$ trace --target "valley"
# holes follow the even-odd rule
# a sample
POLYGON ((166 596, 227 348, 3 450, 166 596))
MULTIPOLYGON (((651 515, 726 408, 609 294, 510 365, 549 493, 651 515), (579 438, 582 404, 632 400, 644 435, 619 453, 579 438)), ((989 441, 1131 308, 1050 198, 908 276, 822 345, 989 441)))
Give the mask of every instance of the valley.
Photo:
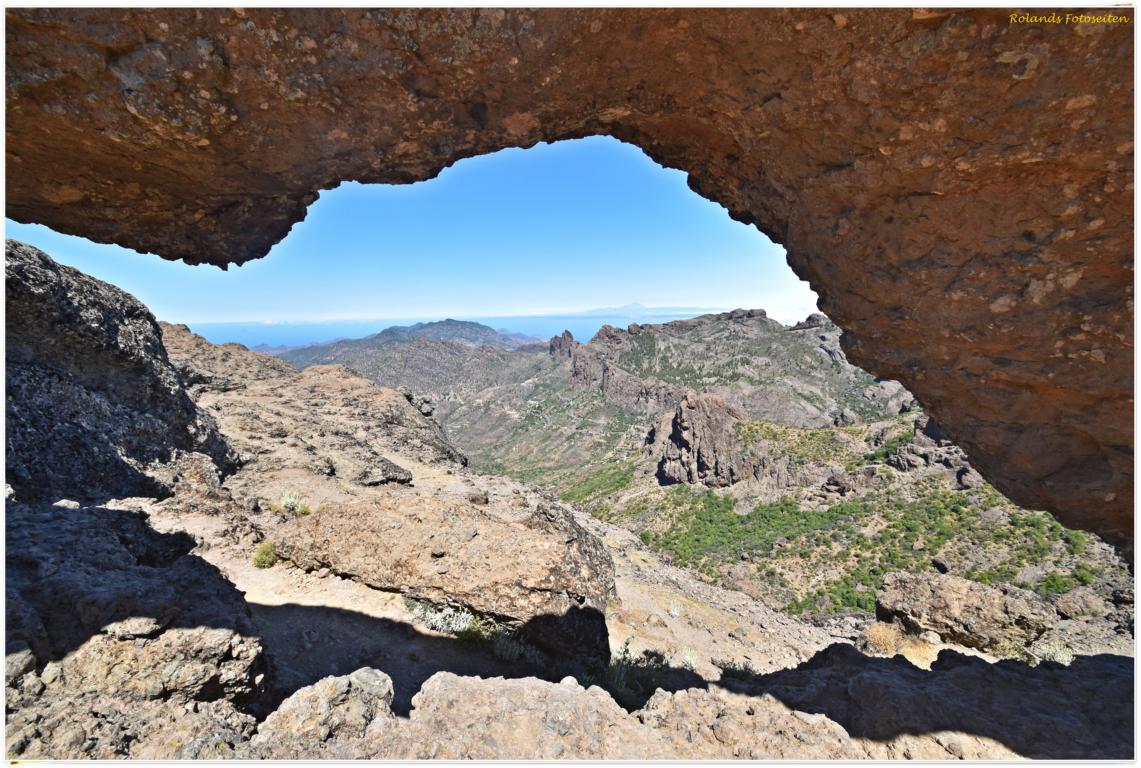
POLYGON ((280 354, 295 365, 344 364, 383 386, 402 387, 420 394, 477 473, 503 475, 546 488, 565 501, 637 535, 651 549, 710 582, 746 592, 775 608, 824 620, 830 613, 873 613, 884 575, 892 572, 947 573, 985 584, 1006 583, 1050 600, 1079 587, 1095 592, 1112 618, 1096 647, 1124 649, 1132 624, 1132 578, 1124 562, 1097 536, 1065 528, 1045 512, 1019 508, 986 483, 909 393, 896 382, 878 380, 848 362, 839 343, 840 330, 821 314, 789 327, 773 321, 761 310, 740 310, 662 324, 603 329, 585 345, 565 333, 542 345, 521 345, 473 323, 396 329, 364 339, 305 347, 280 354))

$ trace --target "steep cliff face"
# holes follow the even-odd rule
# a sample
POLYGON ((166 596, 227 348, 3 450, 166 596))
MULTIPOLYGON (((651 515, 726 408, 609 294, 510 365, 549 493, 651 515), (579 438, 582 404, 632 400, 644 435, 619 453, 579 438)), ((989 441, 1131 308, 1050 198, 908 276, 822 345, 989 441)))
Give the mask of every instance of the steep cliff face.
POLYGON ((757 481, 759 487, 770 491, 819 484, 843 467, 826 461, 798 462, 790 455, 783 455, 764 440, 749 440, 743 437, 743 430, 749 423, 747 414, 716 396, 688 392, 672 414, 665 414, 647 436, 647 455, 658 456, 657 477, 662 484, 684 483, 723 487, 750 480, 757 481))
POLYGON ((905 384, 1001 490, 1023 505, 1052 509, 1064 522, 1097 530, 1121 544, 1132 541, 1132 23, 1033 24, 988 10, 490 10, 9 10, 7 17, 7 215, 177 259, 226 265, 260 257, 298 221, 319 192, 345 180, 398 183, 428 178, 459 158, 542 141, 605 133, 636 143, 661 163, 690 172, 690 186, 786 245, 793 268, 822 296, 821 308, 847 331, 844 351, 855 365, 905 384))
POLYGON ((168 359, 157 322, 144 305, 122 290, 56 263, 39 250, 9 239, 6 244, 6 462, 8 482, 21 500, 168 494, 176 472, 173 465, 182 452, 206 453, 219 469, 230 469, 236 459, 210 416, 197 409, 168 359))

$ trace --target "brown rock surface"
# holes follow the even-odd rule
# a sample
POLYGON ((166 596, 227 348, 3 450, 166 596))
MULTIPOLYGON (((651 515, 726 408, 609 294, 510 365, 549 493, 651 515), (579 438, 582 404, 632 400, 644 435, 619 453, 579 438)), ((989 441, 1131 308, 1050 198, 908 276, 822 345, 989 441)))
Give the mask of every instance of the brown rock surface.
POLYGON ((905 628, 917 634, 924 631, 934 631, 945 639, 983 650, 998 650, 1027 646, 1060 620, 1055 610, 1032 593, 1006 584, 989 586, 951 575, 920 573, 891 573, 884 576, 884 583, 876 597, 876 615, 883 621, 899 620, 905 628))
POLYGON ((768 491, 819 484, 843 467, 819 461, 813 462, 800 461, 773 448, 768 440, 761 439, 745 440, 740 429, 749 422, 747 414, 716 396, 691 392, 686 393, 672 414, 663 415, 648 436, 646 450, 651 455, 660 456, 656 476, 664 484, 680 483, 701 484, 711 487, 724 487, 749 480, 755 481, 758 488, 768 491))
POLYGON ((319 192, 347 179, 397 184, 428 178, 459 158, 542 141, 605 133, 636 143, 661 163, 690 172, 690 186, 787 246, 791 265, 821 294, 821 308, 847 331, 845 349, 854 364, 905 384, 996 486, 1022 506, 1054 510, 1062 520, 1126 545, 1132 542, 1132 24, 1013 24, 1005 11, 852 10, 840 16, 819 9, 649 10, 81 10, 10 9, 7 13, 7 215, 185 261, 226 265, 260 257, 300 219, 319 192))
POLYGON ((242 757, 310 759, 793 759, 800 760, 905 759, 1126 758, 1132 753, 1132 695, 1127 660, 1105 656, 1079 660, 1070 668, 1053 664, 1033 669, 1012 661, 995 664, 945 650, 927 672, 901 659, 869 659, 848 646, 836 644, 796 668, 727 682, 728 686, 657 692, 638 712, 626 713, 601 687, 585 687, 571 677, 556 683, 534 679, 474 678, 442 672, 430 677, 414 698, 409 718, 394 718, 386 707, 392 688, 383 672, 363 668, 347 676, 326 679, 299 691, 262 725, 242 757), (1116 703, 1103 707, 1102 696, 1116 703))
POLYGON ((216 568, 188 551, 195 541, 185 534, 159 534, 141 514, 98 507, 73 509, 42 505, 9 504, 6 511, 7 703, 8 753, 12 758, 221 757, 232 755, 232 745, 249 737, 255 720, 239 708, 256 694, 266 662, 241 595, 216 568))
POLYGON ((38 249, 7 239, 5 257, 6 477, 20 500, 93 499, 133 495, 165 495, 171 493, 173 465, 183 456, 195 451, 218 469, 232 469, 235 457, 211 418, 194 405, 166 353, 158 324, 149 310, 127 292, 58 263, 38 249))
POLYGON ((601 542, 578 525, 568 510, 557 505, 532 507, 513 495, 474 505, 465 497, 394 495, 366 502, 331 505, 279 528, 273 537, 278 553, 303 569, 316 570, 324 567, 377 589, 396 592, 439 605, 460 606, 476 614, 518 626, 537 643, 558 653, 608 661, 610 654, 604 617, 605 606, 614 589, 613 564, 601 542))

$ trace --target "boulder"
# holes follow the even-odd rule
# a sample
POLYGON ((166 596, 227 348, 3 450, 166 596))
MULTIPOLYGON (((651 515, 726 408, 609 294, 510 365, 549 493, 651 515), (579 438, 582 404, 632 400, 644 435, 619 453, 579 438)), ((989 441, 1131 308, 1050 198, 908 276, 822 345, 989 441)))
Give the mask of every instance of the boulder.
POLYGON ((308 571, 324 568, 377 589, 399 593, 440 606, 455 606, 520 629, 536 643, 550 652, 608 662, 610 654, 603 612, 614 589, 613 564, 602 543, 576 523, 568 510, 558 505, 526 507, 516 498, 475 504, 464 495, 423 497, 401 495, 327 506, 307 516, 290 522, 273 535, 278 554, 308 571))
POLYGON ((254 719, 237 708, 257 694, 265 667, 260 640, 255 637, 243 598, 216 568, 190 553, 195 541, 185 534, 159 534, 141 514, 95 507, 69 509, 46 505, 8 504, 5 522, 7 557, 9 753, 11 757, 66 759, 101 757, 218 757, 251 732, 254 719))
POLYGON ((1059 620, 1055 610, 1032 593, 1009 585, 989 586, 952 575, 933 573, 888 573, 876 598, 876 615, 882 621, 897 621, 914 634, 930 630, 940 635, 944 640, 986 651, 1004 652, 1029 645, 1059 620))
POLYGON ((220 471, 232 470, 237 458, 220 435, 212 418, 196 407, 166 354, 158 324, 147 308, 126 292, 56 262, 40 250, 12 240, 6 240, 6 478, 19 500, 94 499, 129 496, 166 496, 172 492, 171 464, 183 453, 196 452, 207 455, 220 471))
POLYGON ((1098 595, 1094 590, 1087 586, 1080 586, 1058 596, 1053 602, 1054 607, 1063 618, 1070 619, 1076 619, 1084 617, 1101 617, 1107 615, 1111 609, 1110 604, 1098 595))
POLYGON ((367 487, 391 483, 398 484, 410 484, 413 479, 412 473, 393 462, 383 457, 378 457, 372 467, 367 467, 360 472, 357 477, 357 482, 367 487))
POLYGON ((379 670, 364 667, 348 675, 327 677, 292 694, 262 723, 244 751, 243 757, 268 759, 358 759, 365 756, 361 742, 370 726, 375 729, 381 721, 393 719, 391 708, 394 690, 391 678, 379 670))
POLYGON ((1045 632, 1029 646, 1030 654, 1042 661, 1055 661, 1069 665, 1076 657, 1109 654, 1121 657, 1132 657, 1134 653, 1134 637, 1129 630, 1115 628, 1110 622, 1066 619, 1059 622, 1045 632))

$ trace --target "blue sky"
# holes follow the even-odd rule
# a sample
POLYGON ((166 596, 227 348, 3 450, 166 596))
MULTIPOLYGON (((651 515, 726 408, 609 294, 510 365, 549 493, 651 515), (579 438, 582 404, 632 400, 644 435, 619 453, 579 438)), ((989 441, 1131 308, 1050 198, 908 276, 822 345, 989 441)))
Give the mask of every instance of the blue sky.
POLYGON ((429 318, 560 313, 622 305, 765 308, 775 319, 793 323, 815 310, 816 295, 789 270, 782 250, 754 228, 732 221, 724 209, 688 190, 683 172, 661 168, 635 147, 604 136, 499 152, 458 162, 431 181, 402 186, 346 184, 322 194, 305 219, 265 257, 225 272, 210 266, 192 267, 54 232, 42 226, 7 222, 7 236, 36 245, 58 260, 127 290, 148 305, 160 319, 175 322, 312 322, 372 318, 429 318))

